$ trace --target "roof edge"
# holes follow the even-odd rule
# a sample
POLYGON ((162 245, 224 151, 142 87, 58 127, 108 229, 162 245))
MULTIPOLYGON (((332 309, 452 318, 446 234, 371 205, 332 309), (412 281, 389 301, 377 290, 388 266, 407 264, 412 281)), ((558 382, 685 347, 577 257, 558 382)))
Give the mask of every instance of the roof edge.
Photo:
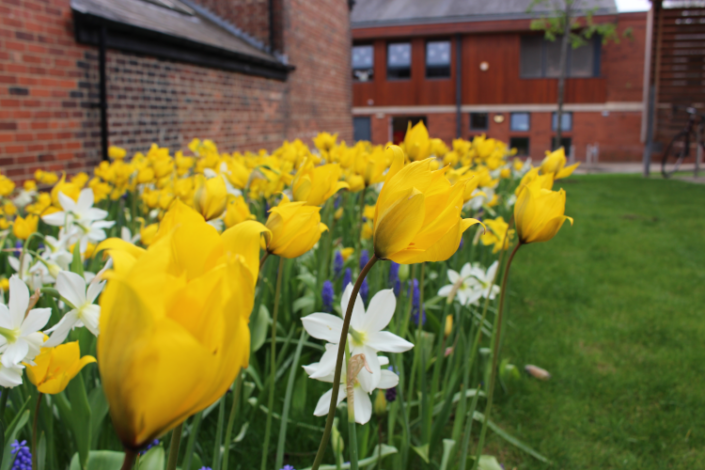
MULTIPOLYGON (((505 14, 471 15, 437 17, 428 17, 374 21, 363 21, 357 22, 351 21, 351 29, 356 29, 380 27, 393 26, 406 26, 436 24, 459 23, 471 23, 502 20, 523 20, 538 19, 546 15, 541 15, 529 13, 509 13, 505 14)), ((593 12, 593 16, 605 16, 618 15, 620 12, 609 9, 602 8, 593 12)), ((585 16, 585 12, 581 12, 578 16, 585 16)))
POLYGON ((164 59, 195 64, 201 66, 285 81, 289 72, 295 70, 294 66, 282 63, 273 57, 269 60, 207 44, 181 37, 121 22, 78 10, 72 6, 75 38, 78 43, 99 46, 101 28, 106 27, 106 48, 153 56, 164 59))

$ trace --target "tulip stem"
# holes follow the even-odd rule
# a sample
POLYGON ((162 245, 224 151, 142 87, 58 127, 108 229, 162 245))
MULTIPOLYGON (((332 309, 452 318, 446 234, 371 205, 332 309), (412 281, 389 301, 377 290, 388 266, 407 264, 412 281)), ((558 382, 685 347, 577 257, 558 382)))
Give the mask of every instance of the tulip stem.
POLYGON ((268 411, 265 430, 264 444, 262 451, 261 470, 265 470, 267 466, 267 458, 269 451, 269 446, 271 434, 272 415, 274 403, 274 396, 276 369, 276 333, 278 309, 281 292, 282 277, 285 258, 280 257, 278 269, 273 309, 271 331, 270 364, 269 397, 268 395, 268 411))
POLYGON ((137 453, 135 450, 129 449, 125 449, 125 455, 121 470, 128 470, 132 469, 137 453))
POLYGON ((32 439, 32 468, 37 470, 37 444, 38 422, 38 417, 40 409, 42 396, 43 395, 40 391, 38 394, 34 417, 33 416, 32 439))
MULTIPOLYGON (((508 259, 503 276, 499 305, 492 334, 491 344, 492 356, 492 364, 489 384, 487 390, 487 402, 484 415, 483 425, 478 443, 475 462, 473 466, 473 470, 478 468, 479 461, 483 451, 485 438, 493 402, 493 398, 497 371, 497 366, 501 333, 503 314, 503 310, 506 293, 506 289, 508 277, 512 262, 516 253, 521 245, 521 242, 517 243, 508 259)), ((482 324, 478 325, 481 331, 482 324)))
POLYGON ((226 429, 225 438, 225 448, 223 458, 222 467, 224 470, 228 470, 228 466, 230 447, 233 428, 240 400, 242 384, 242 373, 238 373, 234 386, 233 401, 226 429))
POLYGON ((182 432, 183 422, 173 429, 170 444, 168 459, 167 463, 166 470, 176 470, 180 444, 182 432))
POLYGON ((345 353, 345 347, 342 347, 347 343, 348 332, 354 305, 362 283, 367 274, 378 260, 374 253, 360 273, 354 285, 348 306, 345 315, 340 338, 332 387, 331 402, 323 435, 313 464, 310 470, 318 470, 319 466, 321 465, 330 436, 336 409, 341 377, 342 365, 345 353))

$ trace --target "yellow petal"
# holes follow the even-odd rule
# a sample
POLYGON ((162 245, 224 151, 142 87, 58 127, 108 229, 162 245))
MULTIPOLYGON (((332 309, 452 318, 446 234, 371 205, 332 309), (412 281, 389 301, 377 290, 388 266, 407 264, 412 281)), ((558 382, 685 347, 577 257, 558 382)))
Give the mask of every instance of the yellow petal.
POLYGON ((408 247, 422 226, 424 218, 424 195, 415 188, 410 188, 403 197, 398 197, 390 207, 386 208, 385 212, 378 215, 378 219, 375 224, 374 237, 374 250, 379 259, 386 259, 391 255, 408 247))

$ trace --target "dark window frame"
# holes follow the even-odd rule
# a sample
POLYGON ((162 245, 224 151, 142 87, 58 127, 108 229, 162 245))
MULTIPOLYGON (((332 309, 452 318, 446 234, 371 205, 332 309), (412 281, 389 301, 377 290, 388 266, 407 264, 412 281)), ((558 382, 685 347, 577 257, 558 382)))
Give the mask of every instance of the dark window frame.
POLYGON ((489 114, 488 112, 471 112, 470 114, 469 112, 470 130, 473 131, 487 131, 489 128, 489 123, 490 119, 489 114), (485 126, 483 127, 477 127, 473 125, 473 116, 475 115, 484 115, 485 117, 485 126))
POLYGON ((448 39, 432 39, 426 41, 424 47, 424 57, 425 79, 430 80, 448 80, 452 78, 452 42, 448 39), (443 65, 437 65, 433 66, 428 64, 428 47, 430 43, 447 43, 449 56, 448 63, 443 65), (429 75, 429 68, 441 70, 447 70, 447 75, 429 75))
POLYGON ((371 116, 353 116, 353 122, 354 140, 355 142, 362 141, 371 141, 371 116), (367 125, 367 130, 368 138, 359 138, 358 132, 359 128, 357 123, 365 121, 367 125))
MULTIPOLYGON (((587 47, 593 47, 593 53, 592 76, 570 76, 572 61, 572 54, 573 48, 569 45, 567 61, 567 73, 566 78, 571 79, 581 79, 602 78, 601 73, 601 54, 602 38, 596 34, 589 39, 587 47)), ((522 73, 521 63, 522 51, 522 42, 523 38, 539 37, 535 35, 523 35, 520 37, 519 66, 519 78, 527 80, 536 79, 557 79, 558 77, 547 76, 547 45, 550 41, 542 37, 541 52, 541 72, 539 76, 532 76, 522 73)), ((555 41, 559 41, 561 37, 557 37, 555 41)))
POLYGON ((531 130, 531 112, 527 112, 524 111, 520 112, 510 112, 509 121, 510 132, 530 132, 531 130), (514 115, 521 115, 519 114, 523 114, 527 115, 528 119, 528 129, 514 129, 513 126, 513 119, 512 119, 514 115))
POLYGON ((387 43, 386 52, 386 79, 389 81, 404 81, 411 80, 413 60, 413 45, 411 41, 394 41, 387 43), (390 71, 398 71, 405 70, 408 68, 404 66, 390 66, 389 60, 390 56, 390 50, 391 46, 396 45, 400 45, 403 44, 409 44, 409 55, 408 76, 398 77, 390 77, 390 71))

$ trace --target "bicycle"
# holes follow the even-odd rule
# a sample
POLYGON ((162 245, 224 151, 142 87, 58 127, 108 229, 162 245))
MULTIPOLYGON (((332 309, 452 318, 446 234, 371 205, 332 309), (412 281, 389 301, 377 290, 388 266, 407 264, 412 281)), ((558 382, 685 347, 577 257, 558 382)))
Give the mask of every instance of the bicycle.
MULTIPOLYGON (((694 107, 679 107, 673 106, 673 113, 679 109, 683 109, 690 115, 686 127, 675 136, 667 146, 662 158, 662 162, 661 171, 664 178, 669 178, 673 173, 677 172, 685 159, 689 157, 691 139, 694 135, 696 143, 696 159, 697 161, 697 145, 699 144, 705 152, 705 115, 701 115, 694 107)), ((697 177, 699 162, 696 161, 695 174, 697 177)))

